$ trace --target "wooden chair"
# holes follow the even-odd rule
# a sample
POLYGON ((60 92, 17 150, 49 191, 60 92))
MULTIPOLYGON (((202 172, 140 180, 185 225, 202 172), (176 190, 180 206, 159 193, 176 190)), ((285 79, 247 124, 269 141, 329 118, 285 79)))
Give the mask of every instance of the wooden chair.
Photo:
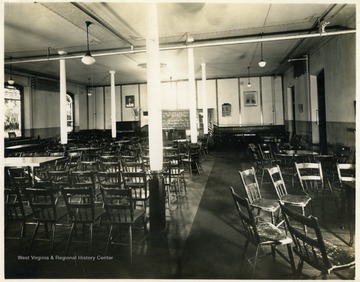
POLYGON ((102 187, 108 187, 117 188, 119 189, 123 188, 123 185, 121 177, 121 172, 119 171, 100 171, 96 173, 97 180, 101 188, 102 187))
POLYGON ((181 159, 181 161, 184 167, 185 171, 189 171, 191 178, 192 176, 194 171, 199 175, 201 174, 202 170, 202 168, 200 160, 200 146, 198 145, 190 145, 187 152, 181 159))
POLYGON ((176 155, 170 155, 164 156, 164 163, 169 163, 169 167, 172 177, 172 178, 176 180, 177 190, 179 194, 179 196, 186 196, 187 194, 187 189, 185 177, 185 171, 182 164, 180 155, 178 154, 174 154, 176 155))
POLYGON ((19 251, 22 247, 23 240, 26 234, 26 226, 29 222, 32 215, 32 211, 30 206, 24 204, 22 197, 18 189, 16 188, 4 188, 4 212, 5 226, 4 233, 5 239, 15 239, 19 241, 19 251), (19 225, 19 229, 11 227, 14 224, 19 225))
POLYGON ((251 207, 258 209, 258 214, 263 211, 270 213, 271 217, 271 222, 275 225, 275 213, 279 213, 279 204, 277 199, 266 199, 262 197, 256 176, 256 173, 254 167, 243 171, 239 171, 240 177, 247 196, 249 202, 251 207))
MULTIPOLYGON (((290 206, 301 208, 301 212, 305 217, 305 209, 311 202, 311 197, 307 195, 304 194, 300 195, 292 194, 288 194, 286 186, 284 181, 282 175, 280 168, 277 164, 276 166, 268 170, 271 179, 275 190, 279 200, 290 206)), ((306 229, 305 232, 306 234, 306 229)))
POLYGON ((302 215, 285 206, 284 203, 280 203, 280 205, 286 224, 288 232, 291 234, 294 245, 293 250, 299 258, 299 261, 297 269, 297 278, 301 277, 304 261, 308 264, 321 272, 322 278, 326 279, 327 275, 332 272, 337 275, 339 275, 336 271, 346 268, 354 267, 355 263, 355 257, 345 250, 324 240, 321 232, 317 218, 312 216, 308 217, 302 215), (304 225, 308 231, 308 234, 304 234, 304 225))
POLYGON ((66 255, 67 254, 71 242, 75 242, 88 243, 89 247, 90 253, 92 252, 93 232, 93 228, 95 224, 99 223, 102 217, 105 213, 105 210, 101 207, 96 205, 94 199, 94 194, 92 189, 88 187, 82 187, 78 188, 74 187, 62 187, 61 191, 65 201, 69 216, 69 223, 71 224, 71 228, 69 233, 65 251, 66 255), (89 237, 88 241, 82 240, 76 241, 72 240, 74 230, 77 236, 79 232, 75 231, 78 225, 82 226, 83 239, 86 236, 85 231, 87 226, 89 231, 88 235, 89 237))
POLYGON ((101 193, 96 180, 96 173, 93 171, 71 171, 70 173, 70 177, 71 185, 75 187, 89 187, 92 189, 95 199, 97 199, 101 193))
POLYGON ((274 259, 276 252, 290 264, 293 274, 295 274, 295 266, 291 246, 292 240, 287 236, 285 232, 269 222, 259 222, 252 212, 248 198, 242 198, 235 193, 233 188, 229 187, 238 213, 243 226, 242 234, 246 239, 244 247, 244 256, 253 267, 252 276, 253 279, 256 269, 257 259, 260 251, 266 246, 271 246, 271 253, 274 259), (249 243, 253 244, 256 248, 254 263, 251 263, 250 259, 246 257, 247 250, 249 243), (287 257, 275 247, 279 246, 281 245, 286 245, 289 257, 287 257))
POLYGON ((32 247, 35 240, 45 240, 50 241, 50 254, 52 254, 55 240, 56 230, 57 227, 64 227, 70 228, 67 217, 68 213, 65 206, 61 207, 56 205, 56 193, 53 189, 35 188, 26 188, 25 192, 31 208, 33 214, 32 218, 36 225, 33 234, 30 245, 30 251, 32 247), (40 226, 44 226, 47 238, 36 238, 40 226), (52 232, 50 238, 48 233, 50 228, 52 232))
POLYGON ((325 209, 325 200, 328 199, 333 200, 335 205, 337 209, 337 215, 341 223, 338 200, 335 195, 331 184, 328 180, 325 186, 322 168, 321 163, 296 163, 295 161, 295 166, 296 170, 300 183, 302 189, 305 194, 309 196, 315 201, 320 199, 321 203, 322 215, 324 215, 325 209))
POLYGON ((82 152, 78 151, 74 151, 72 152, 68 152, 68 169, 71 170, 75 170, 77 169, 80 162, 82 158, 82 152))
POLYGON ((133 258, 133 229, 135 224, 138 220, 142 219, 145 235, 144 237, 145 239, 148 233, 146 219, 145 214, 145 209, 134 209, 134 205, 132 201, 132 191, 128 189, 121 189, 106 187, 102 184, 101 189, 102 197, 104 202, 106 213, 106 224, 110 226, 108 236, 107 243, 105 251, 105 255, 107 255, 110 243, 115 244, 121 244, 121 241, 115 242, 114 239, 115 238, 114 231, 115 227, 118 227, 120 233, 122 228, 128 228, 129 244, 128 242, 129 248, 130 261, 132 264, 133 258))
POLYGON ((341 220, 342 228, 344 228, 343 223, 343 219, 346 211, 349 219, 349 224, 350 238, 349 245, 352 246, 354 237, 353 215, 355 214, 354 210, 353 210, 355 198, 355 185, 356 179, 355 175, 356 171, 356 166, 353 164, 348 164, 340 163, 336 164, 337 174, 339 180, 340 188, 340 198, 341 202, 340 209, 340 216, 341 220), (347 206, 347 210, 345 210, 345 206, 347 206))
POLYGON ((261 187, 262 187, 263 180, 265 172, 265 171, 267 168, 271 168, 273 165, 274 160, 270 158, 269 159, 265 159, 258 144, 255 144, 251 143, 248 148, 249 148, 252 158, 253 161, 256 168, 256 172, 261 172, 260 188, 261 187))
POLYGON ((126 188, 132 191, 132 199, 134 203, 134 209, 139 201, 142 204, 142 208, 146 210, 147 203, 149 200, 149 186, 148 179, 147 175, 145 171, 141 171, 143 172, 122 172, 122 178, 124 182, 125 188, 126 188))
POLYGON ((339 146, 336 151, 335 156, 336 162, 339 163, 348 163, 350 158, 351 158, 352 151, 351 147, 345 146, 339 146))
POLYGON ((179 194, 178 188, 177 181, 176 177, 172 174, 171 166, 171 162, 169 160, 168 162, 164 162, 163 174, 164 178, 164 182, 166 197, 167 202, 169 210, 173 210, 177 208, 177 206, 179 194))

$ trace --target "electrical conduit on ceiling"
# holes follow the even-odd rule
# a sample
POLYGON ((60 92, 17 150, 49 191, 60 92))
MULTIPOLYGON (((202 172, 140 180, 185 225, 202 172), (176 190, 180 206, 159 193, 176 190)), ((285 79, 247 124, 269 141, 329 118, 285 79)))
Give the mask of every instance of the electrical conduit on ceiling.
MULTIPOLYGON (((332 36, 348 34, 356 33, 356 30, 343 30, 341 31, 337 31, 320 33, 308 34, 289 35, 273 37, 266 38, 266 37, 251 39, 225 40, 209 40, 208 42, 187 44, 186 45, 182 42, 177 45, 159 48, 160 51, 167 51, 185 49, 190 48, 212 47, 221 46, 241 44, 245 44, 262 42, 266 42, 288 40, 310 38, 332 36)), ((23 58, 18 60, 14 59, 12 60, 11 64, 24 63, 28 63, 46 61, 54 61, 62 59, 78 59, 83 57, 82 53, 78 55, 56 57, 50 58, 46 56, 42 58, 25 59, 23 58)), ((142 47, 139 49, 134 49, 130 46, 130 50, 116 51, 103 51, 103 53, 92 53, 92 56, 96 57, 109 56, 142 53, 146 53, 146 48, 142 47)), ((6 61, 5 64, 10 64, 10 61, 6 61)))

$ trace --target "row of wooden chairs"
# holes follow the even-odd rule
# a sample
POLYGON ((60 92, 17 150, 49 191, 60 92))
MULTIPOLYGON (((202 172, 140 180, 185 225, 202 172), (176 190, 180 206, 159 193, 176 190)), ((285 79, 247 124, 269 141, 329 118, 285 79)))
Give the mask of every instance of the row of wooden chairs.
MULTIPOLYGON (((280 167, 276 165, 269 169, 267 169, 276 192, 278 199, 267 199, 262 197, 254 168, 249 169, 239 172, 246 195, 246 200, 242 199, 231 189, 232 194, 245 229, 244 235, 247 237, 245 248, 249 242, 254 244, 259 248, 265 244, 269 244, 274 247, 285 242, 289 243, 281 232, 277 229, 284 221, 279 221, 280 213, 279 215, 280 208, 287 215, 283 216, 285 220, 288 230, 292 230, 291 234, 295 243, 294 251, 300 258, 298 269, 298 275, 300 275, 304 261, 308 263, 321 271, 324 276, 338 267, 339 261, 335 266, 331 260, 334 259, 334 247, 322 242, 321 234, 316 217, 311 216, 308 218, 305 213, 305 208, 319 197, 323 202, 324 198, 328 196, 334 200, 338 209, 338 204, 336 200, 332 185, 328 186, 328 191, 325 190, 322 176, 321 163, 303 163, 299 164, 295 163, 302 189, 303 194, 289 194, 286 188, 282 175, 280 167), (315 257, 310 257, 306 252, 315 247, 310 245, 308 249, 302 249, 301 242, 310 236, 308 233, 308 227, 313 230, 320 241, 316 246, 319 248, 326 245, 327 248, 322 249, 319 258, 315 257), (259 211, 269 212, 271 216, 271 222, 262 223, 262 225, 257 225, 254 219, 259 219, 259 211), (293 231, 289 217, 294 217, 301 222, 303 230, 300 236, 299 230, 293 231), (262 241, 261 236, 269 236, 269 231, 272 235, 277 234, 276 239, 272 240, 262 241), (258 210, 257 217, 249 216, 249 211, 254 209, 258 210), (293 211, 294 207, 301 209, 301 212, 293 211), (275 220, 275 213, 278 213, 278 221, 275 220), (251 233, 249 230, 249 225, 253 224, 251 233), (256 234, 256 229, 260 229, 260 234, 256 234), (248 211, 246 217, 244 214, 244 209, 248 211), (319 260, 323 264, 321 267, 319 260), (266 227, 264 230, 264 223, 266 227)), ((340 198, 345 197, 343 182, 355 182, 355 166, 351 164, 337 164, 337 168, 340 192, 340 198)), ((344 261, 340 262, 341 266, 345 267, 354 265, 353 261, 351 256, 340 250, 340 254, 345 254, 344 261)), ((337 211, 341 224, 344 211, 343 207, 337 211)), ((257 248, 255 259, 253 273, 254 275, 258 252, 257 248)), ((350 229, 350 245, 352 244, 353 236, 350 229)), ((292 254, 289 253, 290 263, 292 254)), ((314 214, 312 209, 311 214, 314 214)), ((293 272, 294 268, 292 264, 293 272)))
POLYGON ((132 253, 133 237, 132 232, 135 222, 141 219, 143 223, 144 235, 147 235, 147 220, 145 208, 134 208, 135 206, 132 189, 115 187, 103 181, 100 186, 101 196, 102 202, 97 202, 92 188, 85 185, 66 187, 65 186, 60 188, 61 193, 60 197, 57 190, 52 187, 30 187, 26 188, 21 191, 17 188, 5 188, 5 227, 8 227, 10 223, 15 221, 20 223, 20 233, 17 238, 19 241, 19 249, 23 244, 23 240, 26 236, 26 227, 30 224, 35 225, 29 249, 29 253, 37 239, 50 241, 50 253, 52 254, 55 241, 56 231, 59 228, 65 228, 69 229, 65 252, 67 255, 70 245, 76 242, 84 242, 88 244, 90 253, 92 252, 93 238, 93 229, 95 225, 99 226, 103 222, 107 225, 109 231, 107 236, 105 254, 107 254, 110 244, 118 243, 114 241, 117 233, 113 233, 117 227, 121 233, 124 228, 128 231, 128 240, 130 260, 132 263, 132 253), (39 228, 43 228, 46 234, 45 238, 40 236, 39 228), (78 241, 79 235, 79 231, 84 237, 78 241), (82 226, 82 229, 78 230, 78 226, 82 226), (88 236, 86 241, 84 236, 88 236), (61 196, 62 200, 58 201, 61 196), (88 228, 88 232, 84 231, 88 228))

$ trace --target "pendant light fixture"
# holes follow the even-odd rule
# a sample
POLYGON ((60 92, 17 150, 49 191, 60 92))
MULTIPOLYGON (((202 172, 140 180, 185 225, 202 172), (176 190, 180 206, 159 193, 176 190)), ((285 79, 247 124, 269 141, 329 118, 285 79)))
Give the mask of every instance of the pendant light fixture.
POLYGON ((9 85, 13 85, 15 82, 12 77, 12 67, 11 60, 12 62, 12 57, 10 57, 10 76, 8 81, 7 81, 9 85))
POLYGON ((92 23, 90 21, 86 21, 87 33, 87 51, 85 55, 83 56, 81 60, 82 62, 83 63, 87 65, 91 65, 95 63, 95 58, 91 55, 89 47, 89 27, 92 23))
POLYGON ((87 90, 87 95, 90 96, 92 95, 92 89, 90 81, 90 77, 89 80, 89 84, 87 90))
POLYGON ((263 60, 263 42, 260 42, 261 46, 260 44, 261 48, 261 59, 258 64, 259 66, 263 68, 264 67, 266 66, 266 61, 263 60))
POLYGON ((248 71, 248 82, 247 87, 251 87, 250 76, 250 66, 247 67, 248 71))

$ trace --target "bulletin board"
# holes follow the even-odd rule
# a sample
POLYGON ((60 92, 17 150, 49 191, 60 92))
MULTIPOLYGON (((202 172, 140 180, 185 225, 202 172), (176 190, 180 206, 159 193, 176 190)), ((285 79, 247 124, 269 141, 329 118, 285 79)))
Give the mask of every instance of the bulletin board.
POLYGON ((190 115, 189 110, 163 110, 162 113, 162 123, 163 129, 189 129, 190 127, 190 115))

